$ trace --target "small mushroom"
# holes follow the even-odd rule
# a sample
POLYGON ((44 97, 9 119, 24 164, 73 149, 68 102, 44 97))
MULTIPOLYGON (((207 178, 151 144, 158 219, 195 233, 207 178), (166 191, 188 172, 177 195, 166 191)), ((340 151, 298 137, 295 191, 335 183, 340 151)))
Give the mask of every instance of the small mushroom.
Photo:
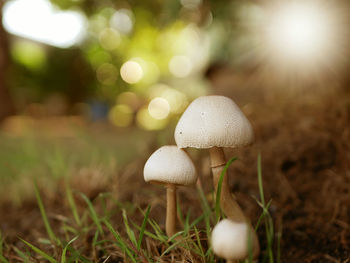
POLYGON ((227 260, 228 263, 238 262, 240 260, 247 259, 249 252, 249 238, 248 240, 249 226, 245 223, 240 223, 234 222, 228 219, 224 219, 217 224, 214 228, 212 232, 211 240, 213 251, 216 255, 227 260))
POLYGON ((187 186, 195 184, 197 177, 195 166, 190 158, 184 150, 180 149, 176 146, 163 146, 152 154, 147 161, 144 167, 144 178, 146 182, 161 184, 165 185, 167 192, 166 226, 166 233, 170 239, 176 232, 176 186, 187 186))
MULTIPOLYGON (((234 102, 229 98, 222 96, 204 96, 196 99, 190 104, 181 117, 175 129, 175 138, 177 146, 181 148, 191 147, 205 149, 209 149, 214 185, 216 192, 221 174, 226 164, 226 160, 223 147, 237 148, 252 143, 254 139, 253 130, 249 121, 234 102)), ((222 183, 220 203, 222 210, 228 218, 236 222, 244 222, 248 221, 242 210, 233 197, 230 192, 228 180, 228 176, 225 175, 222 183)), ((255 247, 254 255, 256 258, 259 253, 259 243, 256 235, 254 239, 255 247)))

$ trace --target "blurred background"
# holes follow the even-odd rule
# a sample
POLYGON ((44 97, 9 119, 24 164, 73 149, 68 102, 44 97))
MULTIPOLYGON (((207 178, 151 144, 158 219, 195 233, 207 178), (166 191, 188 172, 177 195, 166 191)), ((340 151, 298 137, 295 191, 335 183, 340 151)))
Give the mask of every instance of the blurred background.
POLYGON ((347 1, 332 3, 325 1, 289 2, 271 1, 206 1, 202 0, 148 1, 38 0, 3 1, 1 6, 2 20, 1 35, 0 120, 12 114, 37 118, 66 115, 83 117, 92 121, 106 120, 115 127, 128 127, 136 125, 139 129, 152 130, 162 130, 175 117, 181 114, 191 100, 202 95, 223 92, 230 93, 230 86, 238 86, 228 81, 226 91, 216 91, 219 85, 213 85, 219 74, 227 69, 232 70, 230 78, 241 79, 239 86, 243 89, 248 86, 243 78, 253 77, 258 86, 279 86, 282 92, 308 86, 335 84, 339 85, 346 76, 348 64, 348 32, 347 1))
MULTIPOLYGON (((250 148, 227 153, 242 158, 231 171, 235 174, 246 177, 246 182, 237 177, 230 183, 242 204, 255 221, 258 208, 254 200, 246 201, 252 195, 258 196, 255 165, 258 152, 262 153, 266 195, 277 200, 272 207, 278 222, 290 220, 291 236, 285 238, 301 245, 289 252, 293 261, 308 250, 314 240, 319 240, 320 259, 327 250, 333 258, 347 258, 349 245, 349 208, 350 90, 350 30, 349 2, 345 0, 270 1, 180 0, 0 0, 0 183, 2 214, 3 228, 9 237, 18 235, 11 223, 16 210, 11 214, 12 208, 24 207, 33 197, 32 180, 40 179, 48 201, 63 188, 62 181, 68 179, 75 189, 84 192, 92 199, 104 191, 112 191, 116 196, 129 201, 142 202, 142 193, 130 192, 144 187, 142 172, 144 162, 153 151, 164 144, 174 144, 173 131, 178 119, 191 101, 200 96, 214 94, 224 95, 232 98, 252 122, 256 135, 256 144, 250 148), (330 227, 320 232, 318 228, 325 227, 325 219, 330 227), (331 233, 333 248, 326 241, 331 233), (311 216, 306 221, 299 221, 304 216, 311 216), (132 182, 127 190, 123 185, 132 182)), ((210 177, 206 153, 190 150, 203 178, 210 177)), ((204 185, 207 192, 212 187, 204 185)), ((285 247, 289 249, 290 243, 286 242, 285 247)))

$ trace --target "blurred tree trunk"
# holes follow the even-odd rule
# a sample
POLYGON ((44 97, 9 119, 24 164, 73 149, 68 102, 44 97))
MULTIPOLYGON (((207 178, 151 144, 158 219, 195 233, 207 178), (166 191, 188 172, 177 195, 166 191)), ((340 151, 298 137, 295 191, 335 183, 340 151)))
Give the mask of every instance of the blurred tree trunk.
POLYGON ((13 104, 7 85, 6 77, 10 60, 9 56, 8 34, 4 29, 2 23, 2 9, 4 1, 0 0, 0 121, 14 112, 14 108, 13 104))

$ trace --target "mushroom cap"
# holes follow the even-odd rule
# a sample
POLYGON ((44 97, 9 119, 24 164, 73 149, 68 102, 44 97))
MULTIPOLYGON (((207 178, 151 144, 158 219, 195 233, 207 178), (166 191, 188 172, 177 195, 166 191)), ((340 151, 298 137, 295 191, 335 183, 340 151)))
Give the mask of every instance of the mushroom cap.
POLYGON ((245 259, 248 255, 248 225, 245 223, 239 223, 232 221, 228 219, 224 219, 217 224, 214 228, 212 232, 212 246, 214 253, 220 257, 224 258, 228 260, 240 260, 245 259))
POLYGON ((144 178, 146 182, 152 182, 164 184, 168 184, 183 185, 185 186, 195 184, 197 177, 195 166, 190 158, 184 150, 180 149, 176 146, 163 146, 154 152, 149 158, 146 163, 144 167, 144 178))
POLYGON ((225 147, 230 147, 234 148, 247 145, 253 142, 254 138, 253 130, 249 121, 236 104, 229 98, 222 96, 203 96, 196 99, 190 104, 181 117, 175 129, 175 140, 178 147, 182 148, 191 147, 198 148, 225 147))

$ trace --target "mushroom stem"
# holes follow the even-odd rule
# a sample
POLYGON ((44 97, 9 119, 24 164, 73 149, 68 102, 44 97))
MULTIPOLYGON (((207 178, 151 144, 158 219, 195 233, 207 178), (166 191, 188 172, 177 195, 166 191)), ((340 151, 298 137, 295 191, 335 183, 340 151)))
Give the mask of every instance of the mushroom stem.
MULTIPOLYGON (((232 220, 236 222, 247 222, 246 218, 242 210, 239 206, 236 201, 232 196, 229 189, 228 176, 225 174, 222 182, 220 204, 221 208, 227 217, 232 220)), ((226 164, 226 160, 224 152, 221 147, 214 147, 209 149, 211 161, 211 167, 213 175, 213 181, 216 193, 217 191, 220 178, 221 174, 224 169, 226 164)))
POLYGON ((166 218, 166 233, 169 238, 173 236, 176 232, 176 186, 172 184, 168 184, 166 187, 167 191, 167 199, 166 218))
MULTIPOLYGON (((226 216, 233 221, 238 222, 249 222, 244 213, 232 195, 229 188, 229 183, 227 173, 224 176, 221 188, 220 203, 221 208, 226 216)), ((226 164, 226 160, 224 152, 222 147, 213 147, 209 149, 211 163, 211 167, 213 175, 213 181, 215 189, 215 192, 217 192, 220 178, 221 174, 224 169, 226 164)), ((253 257, 255 258, 259 255, 260 248, 258 239, 253 227, 250 225, 254 236, 253 247, 253 257)))

